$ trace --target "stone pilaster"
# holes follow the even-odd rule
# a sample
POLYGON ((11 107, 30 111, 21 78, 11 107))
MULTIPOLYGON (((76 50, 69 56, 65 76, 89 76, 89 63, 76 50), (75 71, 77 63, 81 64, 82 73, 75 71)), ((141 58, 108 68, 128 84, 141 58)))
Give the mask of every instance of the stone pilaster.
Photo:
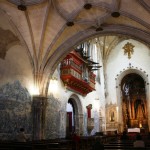
POLYGON ((34 96, 33 99, 32 109, 33 115, 33 140, 40 140, 45 138, 45 119, 46 113, 47 99, 46 97, 38 96, 34 96))
POLYGON ((79 134, 82 135, 83 135, 83 114, 79 114, 78 116, 79 120, 79 134))
POLYGON ((79 134, 79 120, 78 115, 74 115, 75 119, 75 132, 79 134))

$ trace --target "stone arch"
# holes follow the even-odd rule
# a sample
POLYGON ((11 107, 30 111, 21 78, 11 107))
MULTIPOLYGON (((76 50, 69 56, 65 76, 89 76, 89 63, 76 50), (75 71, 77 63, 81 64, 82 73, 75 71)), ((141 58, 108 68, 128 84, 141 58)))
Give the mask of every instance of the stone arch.
POLYGON ((144 32, 142 30, 138 30, 135 28, 123 25, 110 25, 109 27, 105 27, 103 32, 95 32, 95 30, 87 29, 83 31, 77 33, 73 36, 68 39, 58 47, 55 51, 47 61, 46 63, 45 61, 41 67, 41 71, 46 73, 46 78, 47 76, 48 80, 43 80, 44 82, 46 81, 46 83, 43 83, 43 92, 46 96, 49 83, 49 79, 52 75, 56 68, 60 62, 72 49, 75 45, 77 45, 82 42, 86 39, 92 38, 97 36, 114 35, 118 35, 118 36, 122 35, 139 41, 145 43, 145 44, 150 42, 149 40, 149 36, 144 32), (143 35, 144 36, 139 36, 139 35, 143 35), (48 69, 51 68, 51 70, 48 69))
POLYGON ((104 31, 102 33, 100 32, 95 32, 95 30, 87 29, 84 31, 76 33, 75 35, 71 37, 59 46, 51 56, 47 62, 44 63, 48 64, 46 66, 43 64, 44 66, 41 67, 41 69, 46 69, 48 66, 48 70, 50 67, 54 71, 59 62, 70 52, 75 45, 77 45, 82 42, 86 39, 89 39, 94 37, 95 36, 116 35, 120 36, 120 35, 132 38, 133 39, 137 40, 144 43, 149 43, 150 41, 148 39, 148 35, 144 33, 144 32, 128 26, 123 26, 111 25, 113 26, 109 26, 109 28, 106 27, 104 31), (144 36, 139 36, 139 35, 143 35, 144 36))
POLYGON ((150 128, 150 121, 149 123, 150 114, 149 107, 150 109, 149 104, 150 104, 149 99, 149 83, 148 76, 145 71, 138 70, 138 68, 135 68, 131 67, 129 68, 128 68, 121 73, 117 75, 116 80, 116 92, 117 98, 118 114, 118 126, 119 126, 121 131, 123 131, 123 120, 122 113, 123 115, 122 108, 122 99, 121 86, 121 82, 124 77, 129 74, 134 73, 142 77, 145 83, 145 87, 147 103, 148 117, 148 125, 150 128))
POLYGON ((79 135, 83 134, 83 109, 81 101, 77 95, 76 94, 72 94, 69 98, 68 100, 73 106, 75 113, 75 117, 74 115, 75 119, 75 132, 79 134, 79 135))

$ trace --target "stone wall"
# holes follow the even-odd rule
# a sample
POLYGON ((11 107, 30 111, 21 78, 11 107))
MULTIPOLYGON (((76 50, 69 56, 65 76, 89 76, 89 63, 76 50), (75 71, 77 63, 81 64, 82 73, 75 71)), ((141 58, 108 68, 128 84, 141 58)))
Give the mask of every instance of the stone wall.
POLYGON ((60 107, 61 105, 58 99, 57 99, 51 94, 48 98, 47 102, 46 117, 46 123, 45 138, 47 139, 51 139, 58 138, 60 134, 59 132, 60 126, 60 116, 59 111, 60 113, 60 107))
POLYGON ((21 127, 24 127, 26 131, 26 133, 31 135, 32 133, 32 124, 31 105, 31 97, 27 89, 22 86, 19 81, 14 81, 12 84, 8 83, 0 87, 0 117, 1 121, 0 122, 0 139, 3 140, 10 140, 15 139, 15 136, 21 127))

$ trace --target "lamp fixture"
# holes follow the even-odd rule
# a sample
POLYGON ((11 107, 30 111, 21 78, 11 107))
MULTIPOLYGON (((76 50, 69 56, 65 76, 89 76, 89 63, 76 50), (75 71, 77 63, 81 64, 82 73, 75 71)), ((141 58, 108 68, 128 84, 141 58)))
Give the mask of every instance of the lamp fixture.
POLYGON ((84 6, 84 8, 88 10, 92 8, 92 4, 88 3, 87 2, 84 6))

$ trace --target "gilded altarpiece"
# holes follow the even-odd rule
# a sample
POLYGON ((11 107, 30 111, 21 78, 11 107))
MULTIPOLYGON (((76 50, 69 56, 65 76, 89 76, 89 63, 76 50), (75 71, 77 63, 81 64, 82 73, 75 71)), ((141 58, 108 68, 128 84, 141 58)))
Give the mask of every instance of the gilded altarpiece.
POLYGON ((106 126, 106 130, 109 131, 113 131, 118 130, 117 114, 117 105, 115 104, 109 103, 111 104, 107 104, 106 107, 106 122, 107 120, 106 126))
POLYGON ((122 93, 123 97, 122 102, 123 120, 124 124, 124 128, 134 128, 136 127, 144 129, 146 131, 148 131, 148 127, 147 108, 147 102, 146 98, 145 85, 144 80, 139 75, 135 74, 132 73, 124 77, 123 81, 122 79, 122 85, 121 83, 122 89, 122 93))

